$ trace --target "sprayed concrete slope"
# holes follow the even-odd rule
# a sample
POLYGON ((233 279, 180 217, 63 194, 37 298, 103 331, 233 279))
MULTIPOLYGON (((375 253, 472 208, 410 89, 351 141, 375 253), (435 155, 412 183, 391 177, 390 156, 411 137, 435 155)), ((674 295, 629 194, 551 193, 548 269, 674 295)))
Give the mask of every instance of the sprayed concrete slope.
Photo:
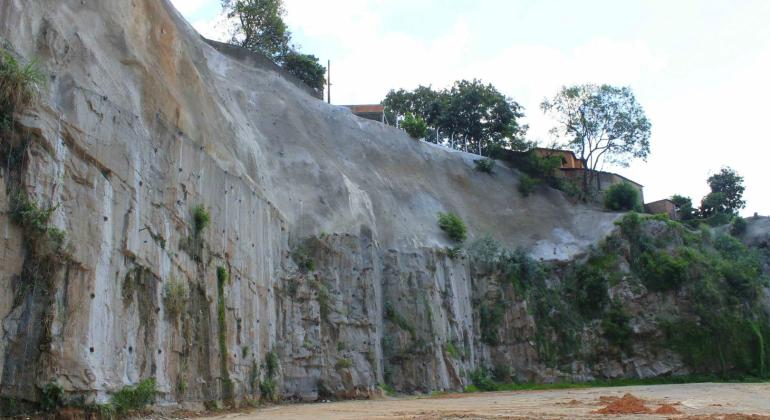
MULTIPOLYGON (((258 395, 268 352, 277 352, 282 363, 275 379, 282 393, 311 399, 326 391, 348 396, 364 396, 383 382, 383 302, 424 295, 403 308, 405 314, 425 325, 429 350, 391 370, 391 380, 404 389, 455 389, 467 384, 467 375, 488 354, 474 349, 463 362, 448 359, 441 348, 449 340, 463 340, 470 349, 478 344, 467 259, 449 260, 441 249, 451 245, 436 225, 436 212, 453 211, 467 221, 472 239, 487 234, 512 247, 524 247, 542 259, 568 259, 606 235, 617 215, 571 204, 557 191, 544 189, 526 199, 517 194, 518 172, 501 167, 493 177, 473 171, 474 156, 414 141, 396 129, 355 117, 342 108, 322 103, 276 73, 218 53, 201 39, 166 0, 99 1, 7 0, 0 3, 0 33, 9 47, 27 59, 36 57, 49 78, 40 105, 19 117, 19 125, 33 138, 19 179, 42 205, 58 205, 52 222, 67 233, 67 258, 51 275, 51 289, 17 287, 23 268, 35 263, 24 249, 24 233, 9 220, 6 188, 13 179, 4 171, 0 193, 2 236, 0 243, 0 313, 0 394, 35 401, 38 388, 55 379, 69 392, 104 401, 115 389, 154 376, 164 401, 198 401, 258 395), (295 243, 313 237, 313 255, 326 283, 322 288, 298 268, 291 255, 295 243), (211 212, 211 226, 202 233, 202 259, 189 252, 191 209, 201 203, 211 212), (180 318, 170 313, 163 300, 171 280, 188 283, 187 307, 180 318), (217 288, 216 268, 227 268, 232 279, 225 288, 217 288)), ((511 351, 515 366, 537 377, 548 376, 525 339, 511 351)), ((521 308, 521 329, 529 328, 525 308, 521 308)))

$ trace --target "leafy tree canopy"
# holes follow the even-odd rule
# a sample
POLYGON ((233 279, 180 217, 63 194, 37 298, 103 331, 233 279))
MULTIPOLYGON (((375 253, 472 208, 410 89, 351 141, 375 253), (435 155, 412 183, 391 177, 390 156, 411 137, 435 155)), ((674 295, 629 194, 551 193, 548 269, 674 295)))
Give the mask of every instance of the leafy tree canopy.
POLYGON ((270 58, 277 64, 315 90, 322 91, 326 82, 325 77, 326 70, 315 56, 299 52, 297 47, 291 44, 291 33, 284 21, 285 9, 282 0, 221 0, 222 7, 226 11, 228 18, 234 22, 231 32, 230 43, 265 55, 270 58))
POLYGON ((511 147, 514 143, 521 145, 528 126, 519 124, 519 119, 524 116, 522 107, 516 102, 502 94, 493 86, 475 79, 457 81, 450 89, 436 90, 429 86, 420 86, 411 92, 403 89, 390 91, 382 103, 386 107, 387 119, 392 124, 402 119, 408 114, 412 114, 425 120, 430 131, 434 133, 428 140, 438 143, 446 143, 454 148, 470 150, 486 154, 496 147, 511 147))
POLYGON ((744 180, 736 171, 728 167, 720 169, 720 172, 709 177, 707 181, 712 191, 702 200, 701 207, 701 212, 705 218, 720 213, 722 214, 736 215, 740 209, 745 208, 745 201, 742 199, 745 188, 743 184, 744 180))
POLYGON ((310 87, 318 91, 323 91, 326 81, 326 68, 320 64, 318 58, 313 55, 300 53, 292 51, 285 56, 283 63, 283 67, 286 71, 300 79, 310 87))
POLYGON ((235 24, 231 31, 231 43, 235 44, 253 51, 261 52, 276 61, 280 61, 290 50, 291 33, 283 20, 285 10, 282 0, 222 0, 222 7, 227 13, 228 18, 235 20, 235 24))
MULTIPOLYGON (((557 119, 557 126, 551 131, 559 137, 566 139, 566 146, 575 151, 585 162, 590 172, 595 172, 600 165, 605 162, 624 166, 628 166, 630 160, 636 158, 646 159, 650 152, 650 143, 651 125, 642 108, 637 102, 630 88, 601 85, 586 84, 572 87, 563 87, 554 98, 545 100, 541 105, 542 110, 557 119)), ((584 190, 588 188, 588 171, 584 180, 584 190)))

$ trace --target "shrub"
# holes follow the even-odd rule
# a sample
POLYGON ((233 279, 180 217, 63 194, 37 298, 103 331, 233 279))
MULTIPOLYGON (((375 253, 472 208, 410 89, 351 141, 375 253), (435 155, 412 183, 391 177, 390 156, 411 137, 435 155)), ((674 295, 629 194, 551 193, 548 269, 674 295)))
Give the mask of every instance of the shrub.
POLYGON ((533 193, 535 189, 540 183, 541 181, 528 175, 522 175, 519 181, 518 190, 522 195, 522 196, 526 197, 533 193))
POLYGON ((403 330, 408 331, 413 338, 416 336, 416 329, 412 324, 393 308, 392 304, 388 302, 389 303, 385 303, 385 312, 384 316, 385 320, 389 321, 403 330))
POLYGON ((421 117, 410 114, 406 114, 405 118, 399 125, 413 138, 418 140, 424 138, 427 134, 427 123, 421 117))
POLYGON ((503 319, 504 311, 502 304, 498 301, 495 305, 490 306, 486 304, 482 304, 479 311, 480 319, 481 341, 491 346, 495 346, 500 344, 499 329, 503 319))
POLYGON ((45 78, 38 65, 34 60, 22 65, 10 52, 2 50, 0 54, 0 129, 9 129, 12 122, 12 114, 32 104, 45 83, 45 78))
POLYGON ((265 362, 267 375, 270 378, 274 378, 277 373, 280 366, 280 362, 276 353, 271 351, 267 353, 265 362))
POLYGON ((222 266, 218 266, 217 269, 217 279, 219 283, 223 285, 228 283, 229 279, 229 274, 226 267, 222 266))
POLYGON ((489 174, 494 174, 494 169, 496 165, 496 161, 492 159, 479 159, 474 161, 475 167, 477 171, 489 174))
POLYGON ((741 236, 746 232, 747 228, 747 223, 745 219, 740 217, 736 217, 733 221, 731 225, 730 233, 734 236, 741 236))
POLYGON ((64 403, 63 398, 64 392, 62 386, 54 382, 52 382, 45 385, 42 390, 41 408, 46 412, 50 412, 62 407, 64 403))
POLYGON ((463 243, 467 237, 467 228, 464 222, 458 216, 453 213, 438 213, 438 224, 441 229, 446 232, 450 239, 458 243, 463 243))
POLYGON ((454 260, 460 257, 462 253, 462 248, 460 247, 451 247, 446 249, 447 255, 450 259, 454 260))
POLYGON ((164 302, 167 314, 172 318, 175 318, 184 312, 189 298, 189 289, 185 282, 176 280, 175 278, 171 278, 165 287, 164 296, 164 302))
POLYGON ((507 383, 511 382, 513 375, 512 369, 509 365, 505 364, 496 364, 493 369, 492 376, 495 382, 500 383, 507 383))
POLYGON ((492 378, 488 370, 481 368, 471 371, 471 381, 476 388, 480 391, 494 391, 498 390, 498 385, 492 378))
POLYGON ((630 319, 621 305, 617 303, 613 303, 610 309, 601 323, 604 336, 610 343, 617 346, 622 349, 628 349, 633 331, 628 324, 630 319))
POLYGON ((613 185, 605 192, 604 203, 606 209, 613 211, 630 211, 632 210, 641 211, 641 200, 638 191, 630 183, 624 183, 613 185))
POLYGON ((195 234, 198 235, 210 224, 210 215, 207 209, 202 205, 197 205, 193 210, 193 225, 195 234))
POLYGON ((128 386, 123 388, 112 396, 111 400, 111 404, 118 414, 124 414, 129 411, 141 409, 154 402, 156 393, 156 382, 154 378, 149 378, 134 386, 128 386))
POLYGON ((335 365, 338 370, 347 369, 352 367, 353 363, 351 359, 343 358, 342 359, 338 359, 335 365))
POLYGON ((588 264, 584 264, 576 270, 570 287, 572 292, 577 309, 585 316, 591 317, 596 315, 602 311, 608 301, 608 297, 607 293, 608 285, 604 270, 596 266, 588 264))
POLYGON ((648 251, 641 255, 639 263, 639 273, 642 280, 646 287, 653 291, 661 291, 677 289, 688 280, 687 270, 689 265, 687 261, 678 256, 673 256, 664 251, 657 250, 653 251, 648 251))
POLYGON ((259 384, 261 398, 259 399, 267 401, 276 401, 276 383, 271 379, 266 379, 259 384))
POLYGON ((314 260, 309 256, 306 246, 304 244, 300 244, 294 249, 292 253, 292 257, 294 261, 297 265, 301 272, 307 273, 315 270, 314 260))
POLYGON ((460 352, 454 344, 454 343, 450 342, 446 342, 444 345, 444 351, 448 354, 453 358, 455 359, 459 359, 461 358, 461 354, 460 352))

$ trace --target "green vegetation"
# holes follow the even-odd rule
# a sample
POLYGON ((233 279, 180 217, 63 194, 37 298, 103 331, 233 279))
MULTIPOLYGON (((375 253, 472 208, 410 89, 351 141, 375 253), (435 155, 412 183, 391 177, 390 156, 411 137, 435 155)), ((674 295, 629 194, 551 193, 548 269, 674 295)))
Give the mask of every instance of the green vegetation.
POLYGON ((322 92, 326 81, 325 76, 326 70, 314 55, 301 53, 291 41, 292 35, 283 19, 286 13, 282 0, 222 0, 221 4, 228 18, 235 22, 230 33, 230 43, 264 55, 309 86, 317 92, 322 92))
POLYGON ((604 202, 605 208, 612 211, 628 211, 633 210, 638 211, 642 211, 642 205, 640 196, 638 191, 629 183, 625 182, 611 186, 605 193, 604 202))
POLYGON ((609 343, 623 350, 629 350, 630 342, 633 332, 629 325, 630 318, 623 308, 619 303, 613 303, 601 323, 603 334, 609 343))
POLYGON ((397 395, 397 393, 393 386, 389 384, 385 383, 382 383, 378 385, 385 393, 388 397, 389 396, 393 397, 397 395))
POLYGON ((415 327, 398 312, 394 308, 390 302, 386 302, 385 305, 384 319, 388 321, 399 327, 401 329, 409 332, 413 339, 416 337, 416 331, 415 327))
POLYGON ((428 132, 427 124, 424 119, 418 116, 408 113, 404 117, 400 124, 401 128, 405 130, 410 137, 417 140, 425 138, 428 132))
POLYGON ((206 207, 202 205, 197 205, 193 210, 193 225, 195 236, 199 235, 209 226, 210 222, 210 215, 206 207))
POLYGON ((457 259, 458 258, 462 255, 462 248, 458 246, 454 247, 452 247, 446 248, 446 252, 448 257, 453 260, 457 259))
POLYGON ((227 270, 224 266, 217 266, 217 305, 218 341, 220 364, 220 375, 222 382, 222 395, 224 400, 230 400, 233 396, 233 385, 229 375, 228 362, 227 333, 225 295, 225 286, 229 279, 229 274, 227 270))
POLYGON ((309 256, 308 251, 306 244, 307 240, 305 243, 302 243, 296 246, 292 252, 292 257, 294 261, 297 265, 301 272, 306 273, 314 271, 315 267, 314 260, 309 256))
POLYGON ((497 391, 499 388, 499 384, 494 381, 489 370, 483 368, 479 368, 471 372, 471 382, 473 383, 474 389, 479 391, 486 392, 497 391))
POLYGON ((151 404, 155 401, 156 389, 156 382, 154 378, 150 378, 140 382, 134 386, 128 386, 123 388, 112 396, 108 407, 102 408, 108 412, 113 411, 120 416, 124 415, 131 411, 139 410, 151 404))
POLYGON ((186 282, 177 280, 176 278, 171 277, 165 287, 163 298, 166 312, 172 319, 177 319, 186 309, 187 302, 189 299, 189 289, 187 286, 186 282))
POLYGON ((193 260, 199 263, 203 262, 204 239, 202 237, 202 233, 209 225, 211 220, 210 215, 205 206, 201 205, 197 205, 192 210, 192 225, 190 235, 189 237, 183 239, 180 244, 180 248, 188 253, 193 260))
POLYGON ((319 92, 323 92, 326 82, 326 68, 320 64, 318 58, 311 54, 303 54, 296 51, 291 51, 283 57, 282 67, 290 74, 296 77, 314 90, 319 92))
POLYGON ((40 401, 40 406, 43 411, 47 412, 51 412, 63 406, 64 404, 64 392, 62 386, 54 382, 50 382, 43 387, 42 392, 42 397, 40 401))
POLYGON ((717 214, 736 215, 740 209, 745 208, 745 201, 742 199, 745 188, 743 184, 744 180, 736 171, 728 167, 720 169, 720 172, 709 177, 707 181, 712 191, 703 199, 700 210, 702 217, 707 218, 717 214))
POLYGON ((533 193, 536 187, 540 185, 541 181, 537 179, 525 174, 526 175, 522 175, 519 181, 518 190, 522 195, 522 196, 526 197, 533 193))
POLYGON ((265 401, 276 401, 278 398, 277 389, 277 385, 274 378, 277 376, 280 366, 279 358, 275 352, 270 351, 266 354, 265 365, 266 377, 260 384, 260 389, 261 399, 265 401))
POLYGON ((474 161, 475 167, 476 170, 487 174, 494 174, 494 169, 496 165, 496 161, 492 159, 479 159, 474 161))
POLYGON ((437 135, 429 135, 426 141, 443 144, 458 150, 472 151, 480 155, 490 156, 493 150, 511 147, 526 135, 527 125, 519 125, 519 120, 524 116, 522 107, 516 102, 502 94, 493 86, 475 79, 456 81, 450 89, 435 90, 428 86, 420 86, 413 91, 399 90, 391 90, 382 102, 386 109, 387 121, 392 124, 410 114, 425 121, 429 133, 437 135))
POLYGON ((738 237, 743 235, 747 229, 747 223, 745 219, 740 217, 736 217, 733 221, 731 225, 730 230, 731 235, 738 237))
POLYGON ((328 322, 330 316, 332 312, 332 297, 328 289, 325 284, 318 280, 313 280, 311 283, 312 287, 316 290, 316 298, 318 302, 319 306, 320 314, 322 320, 328 322))
POLYGON ((13 128, 13 112, 19 112, 28 107, 34 102, 45 83, 45 78, 36 61, 32 60, 26 64, 22 64, 8 51, 0 50, 0 133, 13 128))
POLYGON ((482 303, 479 310, 481 337, 481 341, 491 346, 500 345, 499 330, 504 314, 504 307, 499 300, 491 306, 485 303, 482 303))
POLYGON ((456 214, 449 212, 451 213, 438 213, 438 224, 441 230, 445 231, 451 240, 457 243, 463 243, 467 237, 467 228, 464 222, 456 214))
MULTIPOLYGON (((759 378, 744 377, 738 378, 727 378, 711 375, 684 375, 682 376, 664 376, 652 378, 640 379, 624 379, 602 380, 583 382, 530 383, 504 383, 506 384, 495 383, 493 391, 519 391, 542 390, 573 389, 601 387, 617 387, 651 385, 678 384, 694 383, 721 382, 744 382, 748 383, 763 382, 766 380, 759 378)), ((486 392, 474 384, 465 388, 464 392, 468 393, 479 392, 486 392)))
POLYGON ((13 222, 24 230, 24 237, 29 249, 34 251, 37 256, 42 257, 47 257, 57 253, 60 251, 64 243, 66 235, 64 231, 50 226, 50 219, 58 207, 40 208, 36 202, 32 199, 24 191, 18 191, 11 194, 10 203, 11 218, 13 222))
POLYGON ((341 358, 343 359, 338 359, 335 365, 336 369, 339 369, 337 370, 352 368, 353 364, 352 360, 347 358, 341 358))
POLYGON ((632 159, 646 159, 650 152, 651 125, 644 112, 630 88, 601 85, 586 84, 562 88, 553 99, 545 100, 541 105, 542 110, 551 114, 561 123, 553 130, 560 136, 566 138, 568 147, 576 152, 577 156, 585 162, 587 170, 583 172, 583 193, 587 195, 598 168, 606 161, 621 165, 626 164, 632 159))
POLYGON ((462 358, 462 354, 452 342, 446 342, 443 347, 445 352, 455 359, 460 359, 462 358))

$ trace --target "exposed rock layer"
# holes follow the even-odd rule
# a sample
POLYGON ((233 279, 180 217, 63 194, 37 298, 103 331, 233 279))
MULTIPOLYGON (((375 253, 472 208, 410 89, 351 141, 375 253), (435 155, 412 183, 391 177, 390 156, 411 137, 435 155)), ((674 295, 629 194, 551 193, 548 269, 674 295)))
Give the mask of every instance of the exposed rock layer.
POLYGON ((468 223, 472 237, 489 234, 510 247, 526 247, 537 259, 570 259, 611 231, 616 215, 569 203, 558 191, 545 189, 526 199, 517 195, 518 172, 502 167, 494 177, 473 171, 473 156, 413 141, 396 129, 354 117, 344 109, 325 104, 268 69, 223 55, 204 42, 165 0, 101 1, 7 0, 0 3, 0 33, 23 58, 38 58, 50 78, 39 105, 17 117, 19 129, 31 139, 20 170, 4 170, 0 188, 2 238, 0 245, 0 396, 36 401, 43 385, 55 380, 69 393, 101 401, 123 386, 153 376, 165 401, 201 401, 258 397, 260 384, 273 378, 283 395, 311 399, 326 393, 347 397, 366 397, 385 381, 403 391, 455 390, 467 384, 471 370, 503 361, 522 379, 543 380, 655 375, 681 370, 681 363, 670 353, 613 365, 576 366, 570 375, 545 367, 533 343, 534 321, 521 300, 506 311, 503 345, 491 349, 480 341, 478 313, 472 300, 503 292, 493 277, 476 276, 466 258, 450 259, 444 249, 450 245, 435 223, 437 211, 454 211, 468 223), (13 182, 23 185, 42 207, 56 207, 52 223, 67 233, 63 259, 47 277, 49 285, 26 288, 25 264, 34 264, 22 230, 9 220, 7 191, 13 182), (186 305, 178 315, 167 304, 170 283, 186 284, 186 305), (212 224, 198 234, 192 224, 192 209, 199 204, 208 209, 212 224), (271 378, 265 361, 275 352, 280 364, 271 378), (229 282, 218 284, 218 268, 229 273, 229 282))

